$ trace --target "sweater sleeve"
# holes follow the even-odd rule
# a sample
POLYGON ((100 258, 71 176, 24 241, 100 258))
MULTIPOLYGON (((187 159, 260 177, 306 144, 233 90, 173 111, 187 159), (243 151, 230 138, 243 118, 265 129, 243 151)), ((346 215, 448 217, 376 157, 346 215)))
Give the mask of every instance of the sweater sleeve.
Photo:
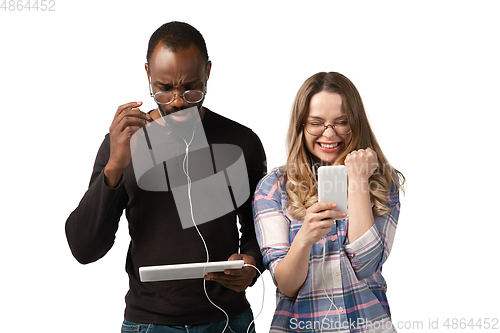
MULTIPOLYGON (((238 216, 241 227, 240 253, 252 256, 256 262, 256 267, 262 272, 265 270, 262 259, 262 257, 256 237, 255 233, 252 209, 252 195, 250 195, 248 199, 238 210, 238 216)), ((254 193, 258 183, 262 177, 266 174, 266 158, 264 149, 260 140, 256 134, 252 132, 252 140, 249 140, 246 148, 247 152, 245 157, 246 161, 247 171, 249 179, 250 193, 254 193)))
POLYGON ((117 188, 110 188, 105 184, 104 177, 104 168, 109 159, 110 151, 109 133, 103 141, 97 154, 88 190, 87 190, 76 209, 71 213, 66 222, 65 229, 68 243, 73 255, 80 263, 85 264, 93 262, 103 257, 113 246, 119 221, 126 204, 126 194, 121 180, 117 188))

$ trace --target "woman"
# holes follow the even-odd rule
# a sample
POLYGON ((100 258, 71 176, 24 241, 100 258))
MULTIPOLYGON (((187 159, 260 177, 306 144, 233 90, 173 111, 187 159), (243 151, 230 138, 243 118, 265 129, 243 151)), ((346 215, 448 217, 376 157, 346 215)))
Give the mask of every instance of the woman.
POLYGON ((257 237, 266 264, 277 287, 278 304, 271 326, 271 332, 395 332, 391 322, 390 311, 386 296, 386 283, 381 274, 383 264, 389 255, 394 238, 399 211, 399 189, 404 183, 404 176, 388 163, 369 125, 359 93, 350 80, 337 72, 315 74, 306 80, 298 92, 293 107, 287 138, 288 157, 286 166, 272 170, 258 185, 253 204, 257 237), (319 165, 345 164, 348 176, 348 213, 335 210, 336 203, 318 203, 316 171, 319 165))

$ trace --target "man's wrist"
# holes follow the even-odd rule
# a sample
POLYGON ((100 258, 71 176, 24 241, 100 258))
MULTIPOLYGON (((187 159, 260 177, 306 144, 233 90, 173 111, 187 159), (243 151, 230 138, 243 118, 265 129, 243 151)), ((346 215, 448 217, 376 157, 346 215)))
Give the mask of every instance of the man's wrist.
POLYGON ((107 164, 104 169, 104 181, 107 186, 111 188, 116 188, 118 185, 122 177, 124 169, 113 167, 112 165, 108 164, 107 164))

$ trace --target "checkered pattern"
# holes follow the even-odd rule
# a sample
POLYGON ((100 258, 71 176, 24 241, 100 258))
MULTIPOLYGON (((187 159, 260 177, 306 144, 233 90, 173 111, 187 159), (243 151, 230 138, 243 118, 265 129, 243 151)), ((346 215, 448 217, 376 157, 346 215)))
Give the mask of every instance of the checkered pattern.
MULTIPOLYGON (((398 192, 388 195, 391 213, 383 216, 374 216, 375 222, 374 226, 353 243, 349 243, 347 236, 348 219, 336 221, 331 231, 321 240, 312 246, 307 277, 295 298, 287 297, 277 289, 277 306, 271 326, 270 332, 319 332, 323 324, 323 332, 395 332, 390 321, 390 311, 386 296, 386 283, 382 275, 382 265, 389 255, 394 238, 400 208, 398 192)), ((274 274, 276 265, 284 258, 303 222, 293 218, 285 209, 288 198, 284 189, 283 170, 276 168, 260 181, 255 192, 253 208, 256 233, 264 260, 265 265, 269 270, 276 285, 274 274)))

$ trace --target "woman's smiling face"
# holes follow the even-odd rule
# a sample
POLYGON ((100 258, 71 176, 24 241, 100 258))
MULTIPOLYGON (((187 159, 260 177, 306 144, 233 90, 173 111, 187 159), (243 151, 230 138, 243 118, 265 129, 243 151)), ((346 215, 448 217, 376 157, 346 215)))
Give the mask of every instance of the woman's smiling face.
POLYGON ((314 161, 323 164, 333 164, 340 154, 346 147, 351 139, 352 133, 343 134, 339 134, 338 131, 341 126, 345 127, 347 123, 347 116, 342 106, 342 97, 337 93, 322 91, 312 96, 309 105, 309 112, 305 123, 316 124, 318 128, 322 121, 325 125, 332 125, 337 124, 335 130, 330 126, 319 135, 315 136, 309 133, 306 129, 307 124, 304 129, 304 134, 306 147, 312 155, 314 161))

